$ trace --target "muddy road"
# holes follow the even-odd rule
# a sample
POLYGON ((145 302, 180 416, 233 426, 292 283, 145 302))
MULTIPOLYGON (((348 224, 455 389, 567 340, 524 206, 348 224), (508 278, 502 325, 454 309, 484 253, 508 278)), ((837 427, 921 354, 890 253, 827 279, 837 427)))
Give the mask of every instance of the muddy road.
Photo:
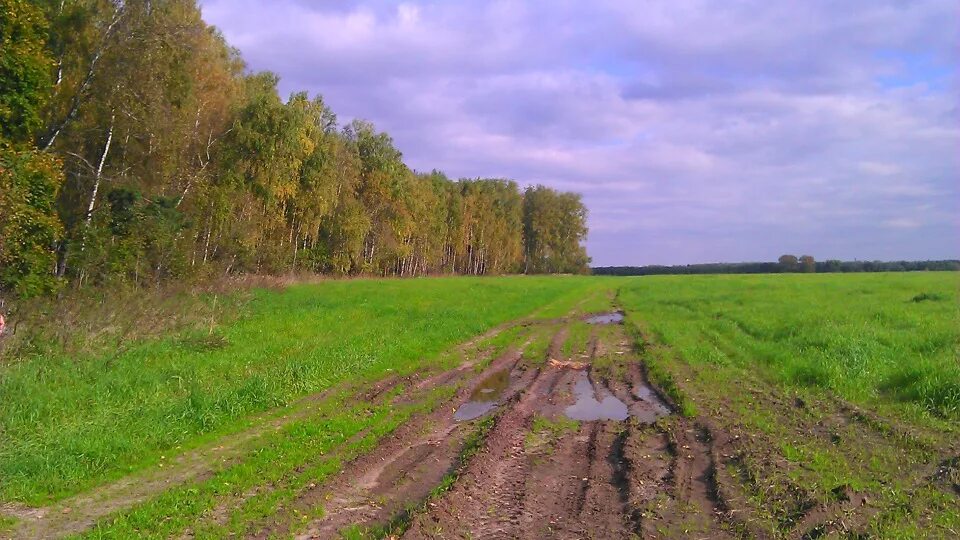
POLYGON ((299 516, 318 504, 324 507, 323 515, 296 532, 285 525, 291 520, 280 518, 257 531, 256 537, 292 536, 299 538, 372 537, 433 538, 619 538, 697 536, 720 538, 729 536, 712 488, 709 440, 701 428, 679 417, 663 394, 649 383, 623 326, 621 313, 606 314, 530 325, 483 369, 465 376, 460 391, 448 406, 408 423, 372 452, 348 464, 332 482, 306 491, 286 512, 299 516), (546 351, 535 345, 547 341, 546 351))

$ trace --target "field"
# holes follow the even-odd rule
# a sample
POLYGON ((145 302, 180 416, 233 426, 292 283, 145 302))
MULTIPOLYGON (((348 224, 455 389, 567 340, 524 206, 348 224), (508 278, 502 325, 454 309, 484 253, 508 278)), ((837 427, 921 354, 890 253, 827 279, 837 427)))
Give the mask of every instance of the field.
POLYGON ((955 537, 960 533, 960 275, 952 272, 831 275, 458 278, 332 281, 256 291, 236 316, 215 324, 139 339, 117 351, 92 346, 85 352, 50 346, 0 365, 0 538, 50 538, 390 537, 811 538, 822 536, 955 537))
POLYGON ((957 275, 940 273, 665 277, 643 279, 623 288, 620 298, 643 337, 645 360, 665 388, 672 388, 684 411, 709 426, 716 461, 713 475, 723 511, 744 517, 737 526, 755 535, 817 532, 891 537, 955 537, 960 528, 960 388, 960 324, 957 275))

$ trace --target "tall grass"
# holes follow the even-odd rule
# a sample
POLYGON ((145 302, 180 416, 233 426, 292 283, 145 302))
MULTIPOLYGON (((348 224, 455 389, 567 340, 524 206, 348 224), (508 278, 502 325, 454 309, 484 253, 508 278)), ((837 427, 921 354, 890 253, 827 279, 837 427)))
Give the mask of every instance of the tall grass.
POLYGON ((500 323, 523 316, 560 298, 586 294, 598 281, 587 278, 506 277, 336 281, 294 286, 281 291, 256 289, 244 316, 215 329, 192 330, 129 344, 119 352, 69 353, 50 347, 0 367, 0 502, 14 500, 37 504, 65 496, 156 461, 160 454, 236 428, 246 416, 285 404, 302 395, 345 383, 380 377, 389 372, 408 372, 424 365, 440 351, 500 323))
POLYGON ((880 402, 906 405, 938 416, 960 418, 960 303, 958 297, 960 274, 941 272, 918 273, 725 276, 653 276, 630 280, 621 290, 620 299, 658 338, 688 362, 760 370, 782 383, 827 389, 849 400, 866 403, 880 402))

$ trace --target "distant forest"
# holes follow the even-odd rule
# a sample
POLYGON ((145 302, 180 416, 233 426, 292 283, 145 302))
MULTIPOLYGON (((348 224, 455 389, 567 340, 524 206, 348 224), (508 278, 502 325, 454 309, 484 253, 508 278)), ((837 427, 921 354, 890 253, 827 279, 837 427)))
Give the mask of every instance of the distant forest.
POLYGON ((889 272, 912 271, 960 271, 960 260, 912 261, 851 261, 829 260, 821 262, 813 261, 812 256, 806 266, 802 257, 798 259, 791 256, 783 256, 779 262, 712 263, 668 266, 655 265, 643 266, 613 266, 592 268, 592 272, 597 275, 633 276, 675 274, 754 274, 800 272, 821 272, 825 273, 836 272, 889 272))
POLYGON ((53 291, 65 285, 128 283, 146 285, 176 279, 240 273, 316 272, 343 275, 393 275, 587 272, 589 261, 582 243, 586 235, 586 210, 579 195, 537 186, 521 190, 514 181, 498 178, 450 179, 440 172, 415 172, 406 165, 390 136, 361 119, 342 126, 321 97, 300 92, 283 101, 277 91, 278 78, 272 73, 249 73, 238 53, 217 30, 203 22, 196 0, 0 0, 0 290, 27 296, 53 291))

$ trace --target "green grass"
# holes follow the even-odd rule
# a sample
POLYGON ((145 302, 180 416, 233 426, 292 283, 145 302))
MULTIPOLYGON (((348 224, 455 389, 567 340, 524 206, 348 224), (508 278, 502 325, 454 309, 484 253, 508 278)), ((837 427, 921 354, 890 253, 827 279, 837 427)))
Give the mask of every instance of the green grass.
POLYGON ((489 352, 487 361, 478 363, 475 368, 478 372, 485 368, 490 362, 506 352, 509 348, 517 346, 518 343, 523 343, 525 335, 528 333, 523 327, 515 326, 501 332, 497 335, 484 341, 478 345, 489 352))
POLYGON ((574 433, 579 429, 580 423, 575 420, 569 419, 563 416, 554 419, 538 414, 532 418, 530 429, 525 436, 524 443, 525 450, 529 452, 538 452, 544 454, 552 454, 558 440, 568 433, 574 433))
POLYGON ((429 414, 456 392, 456 386, 442 386, 423 393, 412 402, 398 405, 391 399, 403 393, 404 388, 398 387, 384 394, 375 405, 358 400, 348 389, 336 392, 317 406, 311 416, 289 424, 248 445, 242 459, 215 468, 210 477, 168 489, 129 509, 107 516, 76 538, 176 538, 189 530, 193 538, 222 538, 247 537, 256 534, 263 525, 270 524, 296 531, 323 515, 322 505, 302 510, 292 503, 307 490, 322 483, 340 470, 350 460, 375 448, 383 438, 415 415, 429 414))
POLYGON ((114 354, 71 355, 50 350, 0 366, 0 500, 44 504, 158 462, 159 456, 181 446, 185 449, 238 429, 250 415, 288 404, 298 397, 344 383, 377 379, 389 373, 406 373, 428 365, 446 348, 505 321, 518 318, 543 307, 548 313, 568 306, 602 284, 590 278, 510 277, 335 281, 291 287, 282 291, 256 290, 244 316, 211 332, 189 332, 137 342, 114 354))
POLYGON ((591 334, 594 327, 583 322, 577 321, 573 321, 568 326, 568 334, 562 346, 562 352, 565 358, 573 360, 584 360, 578 356, 587 353, 591 334))
POLYGON ((692 364, 759 369, 770 378, 790 386, 822 389, 864 405, 890 404, 942 417, 960 418, 960 303, 958 299, 959 273, 915 273, 728 276, 656 276, 631 280, 621 288, 619 300, 631 313, 633 319, 683 360, 692 364))
POLYGON ((207 480, 170 489, 144 503, 103 520, 81 537, 87 538, 167 538, 176 536, 189 527, 197 538, 220 538, 251 535, 259 522, 274 515, 312 483, 320 483, 339 470, 350 459, 375 447, 379 440, 415 414, 427 412, 452 393, 452 389, 441 389, 415 404, 398 407, 386 401, 378 405, 351 404, 342 398, 331 400, 320 407, 315 416, 292 424, 271 435, 241 461, 218 471, 207 480), (214 523, 204 519, 209 510, 226 503, 229 515, 225 523, 214 523), (231 499, 239 500, 233 509, 229 504, 231 499))
POLYGON ((606 288, 598 290, 582 299, 578 305, 578 312, 585 314, 607 312, 611 310, 611 303, 617 284, 624 279, 616 276, 612 278, 602 278, 607 286, 606 288))
MULTIPOLYGON (((108 518, 82 536, 90 538, 172 537, 192 525, 206 512, 229 496, 241 497, 253 484, 270 483, 275 488, 244 501, 245 510, 269 497, 268 503, 289 495, 301 483, 309 480, 320 481, 338 470, 342 463, 361 448, 372 446, 364 436, 352 441, 364 428, 376 429, 392 420, 388 405, 370 409, 344 406, 343 400, 331 400, 318 415, 322 420, 310 419, 292 424, 262 443, 260 448, 237 464, 219 471, 206 481, 176 487, 164 492, 147 502, 108 518), (292 472, 318 456, 323 456, 298 474, 292 472)), ((196 532, 203 537, 226 536, 217 532, 226 527, 205 527, 201 525, 196 532)))
POLYGON ((525 348, 523 352, 523 358, 525 363, 532 366, 545 364, 548 359, 548 350, 558 327, 553 325, 546 325, 532 331, 529 338, 529 343, 525 348))
POLYGON ((554 301, 533 313, 533 319, 553 319, 567 316, 574 312, 581 314, 590 312, 598 305, 608 305, 607 295, 617 284, 621 282, 621 278, 608 278, 600 279, 578 276, 553 276, 546 278, 557 282, 562 290, 554 301), (562 286, 569 283, 567 287, 562 286))

